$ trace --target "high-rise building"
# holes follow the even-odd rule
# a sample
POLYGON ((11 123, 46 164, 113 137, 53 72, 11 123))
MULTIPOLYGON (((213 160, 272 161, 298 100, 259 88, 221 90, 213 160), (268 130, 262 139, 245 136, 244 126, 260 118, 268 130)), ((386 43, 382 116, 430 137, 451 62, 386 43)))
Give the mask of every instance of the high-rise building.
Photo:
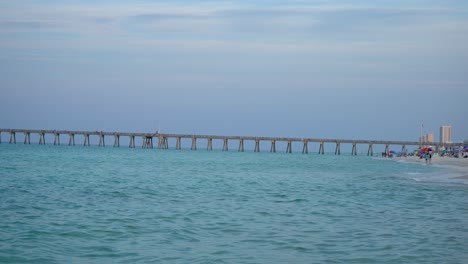
POLYGON ((451 134, 452 126, 450 125, 446 126, 441 126, 440 129, 440 142, 441 144, 448 143, 452 143, 451 138, 451 134))
POLYGON ((427 142, 433 143, 434 141, 434 133, 432 132, 428 134, 427 133, 426 138, 427 142))
POLYGON ((421 141, 423 144, 427 142, 427 135, 423 135, 421 141))

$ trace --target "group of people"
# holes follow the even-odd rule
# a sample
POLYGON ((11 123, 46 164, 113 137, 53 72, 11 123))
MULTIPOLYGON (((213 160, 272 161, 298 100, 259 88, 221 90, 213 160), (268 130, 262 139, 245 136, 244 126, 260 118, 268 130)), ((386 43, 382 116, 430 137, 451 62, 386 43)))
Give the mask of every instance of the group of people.
POLYGON ((457 148, 449 150, 442 150, 440 154, 440 156, 444 156, 456 158, 468 158, 468 145, 466 145, 462 148, 457 148))

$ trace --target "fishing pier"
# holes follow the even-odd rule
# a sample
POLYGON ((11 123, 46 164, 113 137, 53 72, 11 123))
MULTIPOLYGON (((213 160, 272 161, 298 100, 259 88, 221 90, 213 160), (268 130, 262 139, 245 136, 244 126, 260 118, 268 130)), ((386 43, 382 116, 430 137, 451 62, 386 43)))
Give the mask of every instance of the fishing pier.
MULTIPOLYGON (((84 146, 90 146, 90 136, 98 137, 99 141, 98 146, 102 147, 106 146, 106 138, 113 139, 112 147, 120 147, 120 137, 129 137, 129 148, 136 148, 135 139, 142 138, 142 148, 152 149, 156 146, 153 142, 157 141, 157 149, 169 149, 169 139, 175 139, 175 149, 182 150, 182 140, 190 140, 191 144, 190 149, 196 151, 200 144, 200 140, 205 141, 207 151, 213 151, 213 140, 218 140, 224 143, 221 151, 229 151, 229 141, 234 141, 238 143, 237 151, 244 152, 244 141, 250 141, 255 143, 254 152, 260 152, 260 142, 270 142, 269 152, 277 152, 277 142, 283 142, 287 143, 285 153, 293 153, 293 143, 300 143, 302 146, 302 154, 309 154, 309 143, 318 143, 318 154, 325 154, 325 144, 333 144, 335 147, 335 155, 341 155, 341 144, 348 144, 352 145, 351 155, 357 155, 357 145, 368 145, 367 155, 371 157, 374 153, 373 148, 376 144, 385 146, 385 153, 388 154, 390 150, 388 146, 401 146, 401 151, 406 152, 408 146, 415 146, 422 147, 421 142, 405 141, 360 140, 340 139, 300 138, 274 137, 236 136, 204 135, 163 133, 140 133, 118 132, 88 131, 50 130, 14 129, 0 129, 0 143, 2 143, 2 134, 7 134, 9 137, 8 144, 17 144, 17 134, 23 135, 23 144, 31 144, 31 134, 36 134, 39 136, 38 145, 46 145, 46 135, 53 135, 53 145, 61 145, 61 137, 69 140, 68 145, 75 146, 75 136, 81 137, 84 146)), ((450 149, 457 147, 462 147, 462 143, 440 144, 435 142, 423 144, 434 146, 437 153, 443 147, 450 149)))

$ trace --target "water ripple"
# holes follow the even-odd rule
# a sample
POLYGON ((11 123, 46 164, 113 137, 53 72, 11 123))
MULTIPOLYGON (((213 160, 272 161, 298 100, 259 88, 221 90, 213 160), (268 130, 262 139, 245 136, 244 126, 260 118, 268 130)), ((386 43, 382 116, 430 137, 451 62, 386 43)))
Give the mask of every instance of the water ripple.
POLYGON ((0 263, 463 263, 467 260, 468 232, 467 186, 424 181, 424 175, 438 173, 442 169, 359 157, 258 153, 206 152, 142 150, 56 146, 13 146, 2 144, 0 148, 0 263), (417 182, 409 179, 416 176, 422 181, 417 182))

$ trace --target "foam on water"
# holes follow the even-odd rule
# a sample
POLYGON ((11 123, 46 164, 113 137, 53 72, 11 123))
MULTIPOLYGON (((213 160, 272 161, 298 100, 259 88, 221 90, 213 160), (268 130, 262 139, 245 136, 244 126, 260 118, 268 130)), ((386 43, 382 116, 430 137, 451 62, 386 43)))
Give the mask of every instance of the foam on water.
POLYGON ((467 180, 456 182, 440 180, 452 176, 447 168, 359 156, 309 155, 277 153, 183 151, 143 149, 23 145, 1 144, 0 152, 0 263, 7 263, 230 263, 317 263, 330 262, 355 263, 462 263, 468 259, 468 211, 466 205, 468 194, 467 180))

